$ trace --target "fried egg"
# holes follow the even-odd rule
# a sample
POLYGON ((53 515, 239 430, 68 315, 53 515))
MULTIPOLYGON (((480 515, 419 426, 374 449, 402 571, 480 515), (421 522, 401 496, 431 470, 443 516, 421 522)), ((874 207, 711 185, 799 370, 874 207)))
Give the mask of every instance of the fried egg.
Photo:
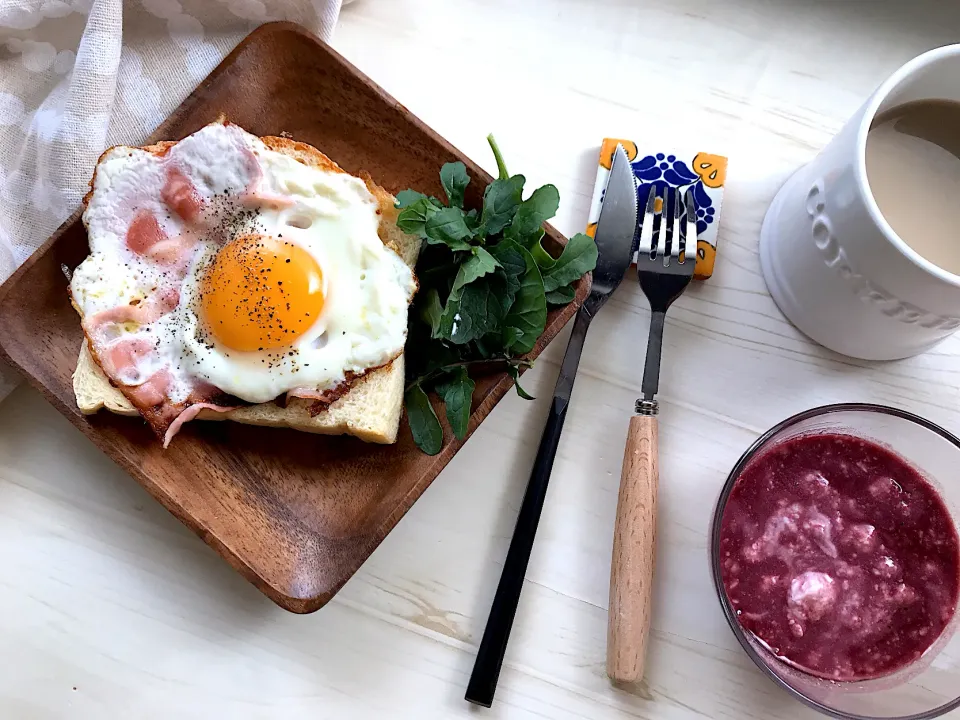
POLYGON ((71 276, 71 296, 83 316, 84 329, 105 372, 117 385, 158 390, 173 404, 183 403, 198 386, 209 386, 251 403, 267 402, 289 392, 313 398, 400 355, 406 338, 407 309, 417 285, 411 270, 379 237, 380 205, 363 181, 334 167, 313 167, 275 149, 233 124, 213 123, 170 147, 147 149, 119 147, 106 151, 98 165, 84 217, 92 253, 71 276))

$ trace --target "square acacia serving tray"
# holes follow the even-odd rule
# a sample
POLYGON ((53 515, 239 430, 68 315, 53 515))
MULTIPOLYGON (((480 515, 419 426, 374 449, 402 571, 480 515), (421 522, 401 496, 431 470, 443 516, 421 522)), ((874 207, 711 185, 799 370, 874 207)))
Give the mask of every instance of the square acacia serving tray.
MULTIPOLYGON (((445 425, 443 449, 433 458, 417 451, 404 421, 397 444, 379 447, 348 437, 315 436, 294 431, 198 421, 188 424, 166 452, 142 420, 107 413, 84 417, 76 407, 71 380, 82 338, 78 317, 69 304, 62 265, 73 268, 88 254, 87 237, 77 212, 0 289, 0 354, 91 440, 273 601, 291 612, 309 613, 323 606, 355 572, 461 447, 445 425)), ((223 114, 257 136, 285 133, 318 147, 350 173, 366 170, 391 193, 409 187, 440 196, 438 170, 445 161, 462 160, 475 181, 468 186, 467 205, 478 207, 489 176, 325 44, 295 24, 277 23, 263 26, 246 38, 156 131, 149 141, 183 138, 223 114)), ((469 428, 471 433, 513 384, 505 373, 478 377, 469 428)), ((536 356, 572 316, 588 291, 589 280, 582 279, 574 303, 549 315, 545 332, 531 356, 536 356)), ((558 245, 566 240, 550 227, 547 235, 558 245)))

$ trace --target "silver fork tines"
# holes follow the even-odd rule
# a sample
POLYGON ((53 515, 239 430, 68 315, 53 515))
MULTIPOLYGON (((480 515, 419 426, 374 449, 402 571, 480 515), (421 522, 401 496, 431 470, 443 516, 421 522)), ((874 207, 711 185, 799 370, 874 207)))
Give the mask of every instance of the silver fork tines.
POLYGON ((654 184, 650 189, 643 214, 638 252, 642 256, 643 254, 652 255, 655 248, 653 244, 654 238, 654 234, 653 230, 654 226, 655 204, 657 198, 656 187, 654 184))
POLYGON ((670 202, 670 187, 664 187, 662 198, 658 193, 655 184, 649 191, 642 219, 638 250, 639 257, 646 255, 651 259, 662 257, 663 265, 668 268, 674 261, 681 265, 685 264, 689 258, 696 262, 696 208, 692 188, 674 190, 674 201, 671 209, 670 202), (660 225, 655 232, 654 221, 657 198, 661 200, 660 225), (692 252, 687 254, 688 244, 692 252), (679 259, 683 253, 683 260, 679 259))
MULTIPOLYGON (((665 266, 669 266, 671 260, 678 262, 681 250, 681 193, 679 187, 674 193, 673 216, 673 221, 671 224, 671 242, 669 259, 665 254, 664 261, 665 266)), ((664 195, 663 216, 665 217, 668 212, 669 190, 664 195)))
POLYGON ((697 239, 698 235, 697 226, 697 212, 693 192, 693 188, 689 187, 684 194, 684 202, 686 213, 685 244, 684 250, 685 260, 692 260, 695 264, 697 257, 697 239))
POLYGON ((670 211, 669 201, 670 199, 670 189, 668 186, 663 188, 663 193, 660 214, 660 225, 655 238, 657 259, 660 259, 664 267, 669 267, 670 263, 670 256, 668 252, 673 233, 671 231, 675 226, 670 211))

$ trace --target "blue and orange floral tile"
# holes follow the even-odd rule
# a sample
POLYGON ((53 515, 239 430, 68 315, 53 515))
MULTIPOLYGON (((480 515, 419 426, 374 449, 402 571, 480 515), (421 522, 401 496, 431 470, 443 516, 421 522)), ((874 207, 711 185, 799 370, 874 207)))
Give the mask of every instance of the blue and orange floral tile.
MULTIPOLYGON (((594 236, 614 151, 618 143, 623 145, 631 162, 638 186, 638 204, 642 211, 652 186, 656 186, 660 195, 664 187, 683 188, 692 186, 697 209, 697 252, 696 279, 706 279, 712 275, 716 256, 719 219, 727 168, 727 157, 703 152, 652 151, 641 154, 636 143, 625 139, 605 138, 602 143, 599 159, 599 165, 586 234, 594 236)), ((661 212, 659 200, 655 212, 661 212)))

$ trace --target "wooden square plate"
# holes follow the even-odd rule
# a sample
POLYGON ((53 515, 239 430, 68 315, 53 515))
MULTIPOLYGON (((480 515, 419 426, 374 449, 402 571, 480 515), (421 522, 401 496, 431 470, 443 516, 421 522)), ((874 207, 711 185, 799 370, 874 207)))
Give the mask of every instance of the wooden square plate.
MULTIPOLYGON (((70 305, 62 265, 73 269, 88 254, 87 237, 77 212, 0 289, 0 353, 60 411, 164 505, 277 604, 292 612, 307 613, 322 607, 352 575, 461 447, 446 426, 442 451, 432 458, 418 451, 405 424, 394 446, 370 445, 349 437, 326 437, 229 423, 191 422, 165 452, 143 421, 104 412, 88 417, 77 411, 71 380, 82 338, 78 317, 70 305)), ((410 187, 441 196, 438 171, 443 162, 461 160, 475 179, 468 188, 467 205, 478 207, 489 176, 325 44, 295 24, 279 23, 262 26, 242 42, 156 131, 148 142, 183 138, 223 114, 255 135, 278 135, 283 131, 322 150, 350 173, 366 170, 391 193, 410 187)), ((472 432, 513 384, 506 374, 478 377, 469 428, 472 432)), ((570 318, 587 293, 589 280, 581 280, 575 302, 550 314, 545 333, 532 354, 536 356, 570 318)), ((550 227, 547 235, 559 245, 566 241, 550 227)))

